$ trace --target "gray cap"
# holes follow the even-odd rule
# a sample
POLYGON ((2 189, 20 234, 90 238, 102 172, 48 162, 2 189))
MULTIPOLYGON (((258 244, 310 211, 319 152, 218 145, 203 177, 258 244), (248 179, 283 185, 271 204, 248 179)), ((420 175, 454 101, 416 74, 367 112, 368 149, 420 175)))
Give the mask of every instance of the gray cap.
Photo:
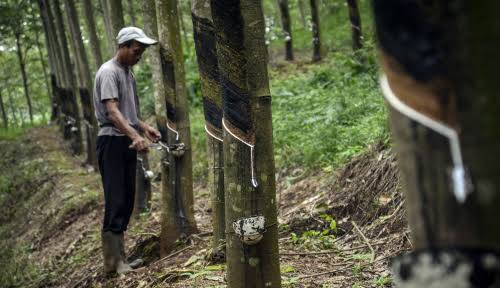
POLYGON ((153 45, 158 43, 159 42, 153 39, 152 39, 147 36, 146 35, 142 29, 135 27, 125 27, 120 30, 116 38, 118 45, 119 45, 130 40, 134 40, 143 44, 148 45, 153 45))

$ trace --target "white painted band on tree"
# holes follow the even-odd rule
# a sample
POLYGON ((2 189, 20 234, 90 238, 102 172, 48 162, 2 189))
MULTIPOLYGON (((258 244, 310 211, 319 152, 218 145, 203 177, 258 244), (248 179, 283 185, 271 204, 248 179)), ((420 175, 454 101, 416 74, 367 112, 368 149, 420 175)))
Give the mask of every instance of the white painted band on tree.
POLYGON ((247 142, 240 138, 228 129, 228 128, 225 123, 225 119, 223 117, 222 122, 223 126, 226 131, 232 136, 236 139, 248 146, 250 147, 251 167, 251 182, 253 187, 258 187, 258 183, 255 177, 254 159, 254 145, 247 142))
POLYGON ((404 103, 395 95, 390 86, 385 74, 381 76, 380 83, 385 98, 392 107, 404 115, 421 124, 443 135, 449 139, 450 148, 453 165, 451 176, 453 184, 453 189, 455 197, 459 203, 464 203, 468 194, 472 191, 471 183, 464 167, 458 135, 454 129, 427 116, 417 111, 404 103))
POLYGON ((205 130, 207 133, 209 135, 213 138, 221 142, 223 142, 223 139, 220 138, 216 136, 208 130, 207 125, 205 125, 205 130))

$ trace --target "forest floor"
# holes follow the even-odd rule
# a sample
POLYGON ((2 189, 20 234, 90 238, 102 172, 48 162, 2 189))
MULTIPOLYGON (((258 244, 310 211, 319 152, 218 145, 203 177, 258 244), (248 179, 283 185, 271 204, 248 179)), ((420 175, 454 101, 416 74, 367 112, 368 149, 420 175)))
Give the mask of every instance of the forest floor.
MULTIPOLYGON (((5 287, 225 287, 225 264, 210 263, 207 259, 211 237, 211 219, 207 186, 200 180, 195 183, 195 204, 196 220, 200 233, 182 241, 170 256, 159 258, 160 200, 159 182, 153 182, 152 212, 133 219, 125 241, 129 256, 143 256, 146 266, 119 278, 107 279, 103 278, 100 233, 103 205, 100 176, 81 164, 84 158, 71 156, 55 126, 33 128, 13 140, 0 140, 1 166, 0 187, 7 185, 13 193, 2 196, 3 209, 0 213, 0 286, 5 287)), ((298 169, 277 172, 277 196, 279 207, 279 240, 282 287, 393 287, 389 265, 390 259, 411 247, 408 227, 405 218, 404 202, 399 183, 399 174, 391 148, 378 144, 370 147, 368 151, 352 159, 339 170, 328 172, 322 171, 308 172, 298 169)))

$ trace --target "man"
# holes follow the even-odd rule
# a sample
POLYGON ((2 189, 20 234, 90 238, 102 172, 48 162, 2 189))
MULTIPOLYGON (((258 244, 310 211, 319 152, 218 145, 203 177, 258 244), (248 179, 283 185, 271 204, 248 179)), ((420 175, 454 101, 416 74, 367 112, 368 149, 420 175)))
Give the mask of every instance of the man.
POLYGON ((155 45, 157 41, 147 37, 141 29, 134 27, 127 27, 120 30, 117 37, 118 48, 114 57, 99 68, 96 75, 94 87, 94 101, 95 112, 100 128, 97 141, 97 150, 98 162, 102 180, 105 198, 105 209, 102 232, 102 241, 104 261, 104 270, 107 275, 116 273, 121 274, 129 271, 139 265, 143 261, 135 261, 129 264, 125 262, 124 243, 124 232, 127 228, 134 204, 136 163, 137 151, 147 150, 148 142, 141 133, 150 141, 157 142, 160 138, 160 132, 138 119, 137 112, 139 102, 137 97, 135 80, 131 71, 131 67, 139 62, 144 51, 150 45, 155 45))

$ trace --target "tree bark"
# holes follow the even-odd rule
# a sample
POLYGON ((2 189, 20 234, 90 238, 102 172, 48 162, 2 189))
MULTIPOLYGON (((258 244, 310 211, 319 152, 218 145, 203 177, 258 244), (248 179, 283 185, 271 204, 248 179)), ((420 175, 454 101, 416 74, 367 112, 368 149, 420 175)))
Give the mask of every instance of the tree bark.
POLYGON ((56 36, 55 31, 51 9, 47 4, 45 0, 39 0, 38 2, 43 25, 45 33, 47 52, 48 50, 49 61, 51 73, 50 78, 51 82, 52 98, 52 111, 51 120, 54 121, 56 120, 60 123, 62 123, 60 109, 61 106, 59 96, 59 89, 61 81, 62 81, 60 75, 61 71, 59 59, 58 54, 58 45, 57 34, 56 36))
POLYGON ((15 109, 15 104, 12 98, 12 94, 10 90, 8 93, 8 96, 9 104, 12 116, 13 122, 17 126, 19 125, 18 120, 15 109))
POLYGON ((115 55, 114 54, 117 48, 116 37, 121 29, 125 27, 123 13, 122 0, 106 0, 107 4, 107 8, 110 28, 109 29, 112 37, 110 41, 110 44, 113 50, 111 55, 115 55))
POLYGON ((93 97, 93 94, 91 74, 86 52, 82 38, 77 11, 73 0, 65 0, 66 12, 72 40, 73 40, 74 54, 77 60, 77 72, 79 80, 78 86, 84 121, 86 129, 87 156, 86 163, 97 169, 98 167, 97 163, 96 146, 98 127, 96 119, 94 115, 94 109, 92 101, 93 97))
POLYGON ((2 92, 0 89, 0 108, 2 113, 3 127, 7 129, 8 127, 8 119, 4 103, 3 98, 2 92))
POLYGON ((349 16, 351 24, 352 40, 352 47, 355 52, 363 47, 362 38, 362 32, 361 19, 358 6, 357 0, 347 0, 349 11, 349 16))
POLYGON ((193 0, 191 9, 194 35, 194 40, 200 76, 204 107, 205 121, 205 127, 207 135, 208 179, 211 198, 213 234, 212 249, 212 260, 221 260, 225 258, 225 222, 224 187, 224 172, 222 132, 222 112, 221 85, 219 78, 218 60, 217 57, 215 33, 211 15, 210 0, 193 0))
POLYGON ((108 58, 113 56, 115 54, 116 50, 116 44, 115 37, 118 35, 113 34, 113 30, 112 29, 110 12, 109 11, 108 0, 100 0, 100 4, 102 9, 104 23, 106 35, 108 52, 108 58))
POLYGON ((97 35, 96 27, 91 0, 83 0, 83 8, 85 20, 89 35, 89 39, 92 50, 92 52, 96 67, 96 71, 103 63, 99 39, 97 35))
POLYGON ((22 77, 24 92, 26 99, 28 107, 28 111, 30 120, 30 123, 33 124, 33 113, 31 97, 30 98, 28 80, 26 72, 26 66, 25 59, 23 56, 21 42, 21 38, 20 40, 21 34, 19 33, 15 33, 16 45, 16 52, 18 59, 19 64, 22 77))
POLYGON ((380 48, 381 61, 385 76, 382 81, 383 90, 391 108, 392 129, 397 146, 407 202, 409 222, 416 251, 394 261, 395 281, 398 287, 497 287, 500 282, 500 231, 497 220, 500 216, 500 179, 497 174, 500 169, 500 140, 498 93, 500 86, 498 79, 498 52, 500 48, 500 19, 497 14, 500 9, 500 2, 470 1, 409 1, 404 2, 375 0, 373 5, 380 48))
MULTIPOLYGON (((163 71, 160 62, 160 45, 154 45, 148 48, 148 56, 153 72, 153 78, 155 105, 155 116, 158 129, 162 135, 161 142, 168 142, 167 135, 168 129, 166 125, 167 121, 166 112, 166 92, 163 80, 163 71)), ((162 213, 162 231, 168 231, 168 229, 173 228, 171 235, 173 239, 169 240, 163 239, 163 243, 172 243, 180 236, 175 227, 175 214, 172 209, 168 209, 168 202, 166 196, 171 194, 168 161, 168 152, 162 151, 161 169, 162 213)), ((145 0, 142 7, 143 11, 144 27, 145 33, 154 39, 158 39, 158 30, 155 0, 145 0)))
POLYGON ((313 62, 317 62, 321 60, 322 59, 321 50, 321 44, 320 25, 318 9, 317 4, 317 0, 310 0, 311 17, 312 33, 313 54, 312 59, 313 62))
POLYGON ((168 226, 172 224, 170 219, 161 219, 166 224, 162 226, 162 236, 161 253, 166 254, 173 248, 172 235, 167 235, 177 230, 181 237, 197 231, 194 217, 192 175, 192 161, 190 137, 190 127, 188 105, 185 83, 184 62, 177 7, 177 0, 157 0, 156 5, 161 61, 164 85, 166 92, 166 104, 167 124, 172 129, 168 129, 168 144, 171 145, 183 143, 185 148, 184 153, 181 157, 177 157, 172 154, 169 155, 169 163, 171 194, 170 198, 174 203, 165 203, 163 209, 170 209, 174 208, 176 229, 169 230, 168 226))
POLYGON ((278 243, 275 176, 272 137, 271 102, 267 70, 267 54, 264 36, 264 19, 260 2, 245 0, 211 0, 211 9, 217 38, 217 51, 223 102, 224 156, 224 169, 227 276, 228 287, 280 287, 280 277, 278 243), (244 243, 236 233, 242 221, 250 221, 251 216, 262 216, 265 220, 264 226, 256 230, 264 237, 257 243, 252 245, 248 242, 244 243))
POLYGON ((78 106, 75 94, 76 88, 76 82, 72 68, 69 52, 64 23, 62 17, 59 0, 54 0, 53 4, 57 34, 59 40, 61 60, 64 75, 66 80, 60 90, 60 94, 62 106, 62 112, 66 122, 64 133, 66 139, 71 139, 71 149, 74 154, 81 154, 83 149, 81 126, 81 120, 79 114, 78 106))
MULTIPOLYGON (((53 99, 51 89, 51 83, 48 76, 47 71, 46 65, 42 51, 42 46, 39 40, 39 35, 38 31, 35 31, 35 41, 37 49, 39 56, 40 63, 42 67, 43 77, 44 75, 44 80, 47 90, 47 95, 49 99, 49 103, 51 103, 52 108, 53 106, 53 99)), ((47 52, 49 50, 48 46, 47 48, 47 52)), ((54 115, 52 115, 51 118, 52 119, 54 115)))
POLYGON ((279 7, 280 11, 282 26, 284 35, 285 43, 285 59, 288 61, 293 61, 294 59, 293 50, 292 37, 291 24, 289 12, 288 0, 278 0, 279 7))

